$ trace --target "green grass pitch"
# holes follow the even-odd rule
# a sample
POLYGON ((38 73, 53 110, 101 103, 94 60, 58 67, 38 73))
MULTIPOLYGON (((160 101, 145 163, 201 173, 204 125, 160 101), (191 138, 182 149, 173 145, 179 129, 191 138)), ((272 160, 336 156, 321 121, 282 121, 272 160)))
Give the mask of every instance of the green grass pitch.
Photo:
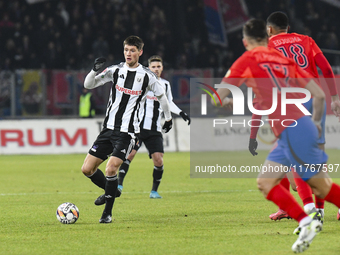
MULTIPOLYGON (((111 224, 98 224, 103 208, 92 204, 96 197, 103 192, 83 176, 80 170, 85 155, 42 155, 0 156, 0 197, 1 201, 0 254, 160 254, 259 254, 263 255, 282 254, 292 254, 291 247, 297 237, 291 234, 298 224, 292 220, 271 221, 267 216, 278 209, 274 204, 265 200, 258 190, 254 178, 190 178, 190 153, 166 153, 164 157, 165 167, 163 178, 159 191, 164 199, 154 200, 148 198, 152 183, 152 162, 146 154, 138 154, 132 163, 124 184, 123 195, 116 200, 113 216, 116 220, 111 224), (71 202, 76 204, 80 211, 80 218, 74 225, 64 225, 58 222, 55 215, 57 207, 64 202, 71 202)), ((336 219, 337 208, 330 204, 326 204, 324 229, 315 239, 306 254, 340 254, 339 236, 340 232, 340 223, 336 219)), ((222 152, 223 157, 229 157, 231 164, 241 165, 245 162, 263 163, 268 151, 260 151, 258 156, 253 158, 247 150, 240 152, 222 152)), ((327 150, 330 157, 329 163, 338 163, 339 150, 327 150)), ((339 184, 339 179, 333 180, 339 184)), ((294 194, 302 204, 296 193, 294 194)), ((101 169, 105 168, 104 162, 101 169)))

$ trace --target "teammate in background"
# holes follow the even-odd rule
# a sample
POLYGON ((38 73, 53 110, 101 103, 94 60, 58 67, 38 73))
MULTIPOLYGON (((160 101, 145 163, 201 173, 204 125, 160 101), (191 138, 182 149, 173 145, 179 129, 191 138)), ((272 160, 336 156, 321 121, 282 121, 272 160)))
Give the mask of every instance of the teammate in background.
MULTIPOLYGON (((157 191, 162 177, 164 168, 163 161, 164 148, 163 145, 163 137, 161 131, 161 125, 160 121, 163 111, 159 102, 152 91, 149 91, 146 96, 146 100, 143 108, 139 114, 141 120, 139 141, 136 144, 134 148, 122 165, 119 170, 117 197, 120 197, 123 187, 123 181, 129 169, 130 164, 141 146, 144 143, 149 153, 149 157, 152 158, 154 164, 153 173, 153 183, 150 198, 162 198, 157 191)), ((163 59, 159 56, 155 55, 148 58, 149 69, 155 73, 165 92, 170 105, 171 112, 181 116, 184 121, 188 121, 189 126, 191 121, 189 116, 179 108, 177 106, 173 101, 170 83, 161 77, 163 69, 163 59)), ((101 195, 95 202, 96 205, 101 205, 105 203, 104 195, 101 195)))
POLYGON ((85 88, 83 88, 82 91, 82 93, 79 99, 79 116, 83 118, 91 118, 95 116, 95 103, 91 92, 89 92, 89 90, 85 88))
POLYGON ((167 132, 172 128, 172 121, 169 104, 164 91, 155 74, 145 67, 138 63, 139 58, 143 52, 143 42, 138 36, 130 36, 123 42, 125 62, 108 67, 102 72, 97 75, 97 71, 105 64, 105 58, 100 58, 96 59, 93 68, 86 77, 84 83, 84 87, 88 89, 92 89, 109 82, 113 83, 109 98, 105 119, 103 125, 103 129, 97 137, 85 159, 81 169, 85 176, 89 177, 94 184, 105 190, 105 200, 106 204, 99 223, 112 223, 112 211, 118 184, 118 179, 117 175, 119 167, 130 153, 135 144, 135 134, 139 132, 139 122, 137 113, 140 103, 145 99, 146 93, 151 89, 161 104, 165 117, 165 122, 163 126, 164 131, 167 132), (106 177, 98 168, 101 163, 107 159, 108 155, 110 155, 105 171, 106 177))
MULTIPOLYGON (((308 248, 316 234, 322 230, 322 223, 318 220, 313 218, 305 213, 303 209, 294 198, 280 183, 290 165, 296 165, 300 176, 310 185, 317 196, 340 207, 340 186, 332 182, 325 170, 328 157, 325 152, 318 147, 317 142, 324 105, 325 95, 321 88, 311 79, 303 79, 310 76, 292 60, 285 57, 277 51, 267 47, 268 39, 265 22, 257 19, 251 19, 243 26, 243 43, 247 51, 235 61, 223 79, 223 83, 239 86, 244 83, 255 91, 258 104, 262 110, 270 109, 273 101, 273 90, 277 90, 277 109, 269 115, 269 119, 275 119, 271 127, 278 140, 278 144, 269 154, 257 179, 257 186, 267 200, 272 201, 285 211, 293 218, 298 221, 301 230, 298 238, 291 248, 295 252, 302 252, 308 248), (286 104, 286 115, 281 114, 281 90, 290 87, 302 87, 309 91, 313 97, 313 117, 306 116, 303 108, 293 104, 286 104), (323 164, 320 168, 314 171, 306 167, 305 163, 314 164, 323 164), (284 120, 285 126, 280 124, 284 120), (267 78, 259 80, 255 78, 267 78), (274 172, 269 169, 276 169, 274 172)), ((216 91, 222 99, 223 106, 230 104, 231 100, 227 97, 230 93, 229 88, 221 87, 216 91)), ((290 93, 289 98, 301 99, 297 93, 290 93)))
MULTIPOLYGON (((340 104, 335 82, 334 74, 330 65, 320 49, 311 37, 295 33, 288 33, 289 27, 289 21, 287 15, 282 12, 273 12, 267 19, 267 32, 270 38, 269 37, 268 47, 275 49, 282 53, 284 56, 292 59, 303 69, 308 72, 310 78, 319 78, 317 66, 320 68, 326 81, 332 99, 331 107, 334 114, 338 117, 340 117, 340 104)), ((308 213, 312 212, 315 207, 324 218, 324 200, 315 196, 315 204, 312 197, 312 191, 306 182, 299 178, 298 174, 293 172, 295 178, 283 178, 281 184, 289 191, 290 186, 289 181, 295 181, 297 191, 304 204, 304 210, 308 213)), ((254 155, 258 154, 255 151, 257 146, 256 135, 257 135, 258 127, 252 127, 249 144, 249 150, 254 155)), ((321 136, 318 140, 319 148, 325 151, 325 132, 326 106, 321 121, 322 132, 321 136)), ((279 208, 278 212, 274 213, 269 216, 272 220, 279 220, 283 218, 290 218, 287 212, 279 208)), ((303 105, 312 113, 313 109, 312 104, 313 100, 311 99, 303 105)), ((261 115, 253 115, 252 120, 261 119, 261 115)), ((338 220, 340 220, 340 216, 338 211, 338 220)))

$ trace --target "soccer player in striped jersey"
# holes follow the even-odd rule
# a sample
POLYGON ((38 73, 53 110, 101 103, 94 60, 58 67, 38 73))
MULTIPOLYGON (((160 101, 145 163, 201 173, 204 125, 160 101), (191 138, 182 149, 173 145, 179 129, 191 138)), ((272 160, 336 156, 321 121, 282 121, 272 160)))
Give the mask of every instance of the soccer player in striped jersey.
MULTIPOLYGON (((318 78, 319 76, 317 69, 318 66, 326 79, 326 81, 332 100, 331 106, 332 110, 337 117, 340 117, 340 104, 335 82, 334 74, 330 65, 320 49, 311 37, 295 33, 288 33, 289 27, 289 21, 287 15, 282 12, 273 12, 267 19, 267 32, 270 37, 267 47, 275 49, 282 53, 283 55, 292 59, 303 69, 308 73, 310 78, 318 78)), ((324 200, 315 196, 315 204, 312 197, 312 191, 308 185, 300 178, 299 178, 297 173, 294 173, 295 180, 295 186, 299 195, 303 202, 305 211, 308 213, 313 211, 315 207, 321 214, 323 219, 324 211, 324 200)), ((326 106, 325 107, 321 123, 322 131, 321 136, 318 140, 319 147, 324 151, 325 137, 326 106)), ((249 145, 253 155, 255 155, 254 145, 256 142, 256 135, 259 127, 252 127, 249 145)), ((278 212, 271 214, 269 217, 274 220, 285 218, 289 218, 289 216, 286 212, 279 208, 278 212)), ((312 113, 313 108, 312 105, 313 99, 303 105, 312 113)), ((289 191, 289 182, 287 178, 283 178, 281 184, 289 191)), ((261 116, 253 115, 253 120, 262 118, 261 116)), ((292 183, 294 178, 289 178, 292 183)), ((340 218, 338 212, 338 221, 340 218)))
MULTIPOLYGON (((272 108, 273 100, 277 107, 268 117, 272 120, 271 128, 278 140, 277 146, 270 152, 257 179, 257 185, 265 198, 273 202, 288 213, 291 217, 299 222, 300 230, 299 237, 292 247, 293 252, 302 252, 309 248, 310 244, 318 232, 322 231, 322 223, 318 220, 311 217, 317 214, 308 216, 295 199, 280 183, 290 165, 297 165, 299 175, 310 185, 317 196, 340 207, 340 186, 332 182, 325 168, 328 157, 326 153, 318 147, 317 140, 321 129, 320 125, 324 106, 325 94, 313 79, 305 79, 310 76, 292 60, 285 57, 277 51, 267 47, 268 39, 265 21, 253 19, 246 22, 243 28, 243 43, 247 51, 233 63, 223 80, 224 83, 240 86, 244 83, 254 91, 261 110, 267 110, 272 108), (294 104, 286 104, 286 111, 282 113, 281 104, 281 91, 286 90, 292 87, 307 89, 313 97, 313 114, 312 118, 305 114, 307 110, 298 103, 294 104), (317 170, 307 166, 320 164, 317 170), (273 90, 278 97, 274 100, 273 90), (281 125, 283 120, 286 125, 281 125)), ((230 104, 231 100, 227 97, 230 93, 229 88, 219 88, 217 92, 223 101, 223 106, 230 104)), ((289 99, 301 100, 299 93, 289 93, 289 99)))
POLYGON ((102 130, 93 144, 83 163, 82 170, 85 176, 89 177, 94 184, 105 190, 105 200, 106 204, 101 218, 100 223, 112 223, 112 211, 118 184, 118 179, 117 174, 120 166, 132 150, 135 144, 135 135, 140 132, 139 127, 139 120, 137 114, 141 102, 145 101, 146 95, 151 90, 157 98, 164 111, 165 119, 163 129, 167 132, 172 128, 172 121, 169 104, 162 86, 155 74, 145 67, 141 65, 138 61, 143 52, 143 42, 138 36, 130 36, 123 42, 125 62, 107 68, 97 75, 97 72, 105 63, 105 58, 100 58, 96 59, 93 69, 87 75, 84 82, 84 87, 88 89, 92 89, 110 82, 112 83, 112 88, 110 94, 102 130), (108 158, 109 154, 109 159, 106 166, 105 177, 102 171, 98 169, 99 165, 108 158))
MULTIPOLYGON (((153 184, 149 198, 163 198, 158 194, 158 189, 163 173, 164 168, 163 163, 163 153, 164 155, 163 139, 161 131, 161 115, 163 114, 163 110, 154 92, 149 91, 146 96, 146 100, 144 105, 140 110, 139 115, 141 120, 139 140, 130 154, 121 166, 119 170, 117 197, 120 197, 123 187, 123 181, 129 169, 130 164, 143 142, 144 143, 149 153, 149 157, 152 158, 154 164, 153 173, 153 184)), ((170 105, 170 109, 172 113, 179 115, 183 118, 184 121, 188 121, 188 126, 191 121, 189 116, 179 108, 173 101, 170 83, 161 77, 163 69, 163 59, 159 56, 155 55, 148 58, 149 69, 155 73, 167 96, 170 105)), ((105 203, 103 195, 96 200, 95 204, 100 205, 105 203)))

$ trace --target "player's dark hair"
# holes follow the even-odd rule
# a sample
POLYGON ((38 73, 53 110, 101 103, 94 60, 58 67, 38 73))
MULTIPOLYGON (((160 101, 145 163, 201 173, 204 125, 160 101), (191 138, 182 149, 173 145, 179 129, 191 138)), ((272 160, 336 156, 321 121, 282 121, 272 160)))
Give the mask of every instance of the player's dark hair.
POLYGON ((148 59, 148 63, 150 66, 151 62, 161 62, 163 65, 163 61, 162 58, 158 55, 154 55, 152 56, 148 59))
POLYGON ((132 46, 136 46, 139 51, 143 49, 144 44, 142 39, 140 37, 136 36, 132 36, 134 35, 128 37, 124 40, 123 45, 123 46, 127 45, 132 46))
POLYGON ((278 29, 287 29, 289 25, 289 20, 287 15, 283 12, 278 11, 276 12, 271 13, 267 19, 267 25, 270 25, 277 28, 278 29))
POLYGON ((266 24, 263 20, 259 19, 251 19, 247 21, 243 27, 243 34, 248 37, 258 42, 263 41, 263 40, 268 38, 267 32, 266 29, 266 24))

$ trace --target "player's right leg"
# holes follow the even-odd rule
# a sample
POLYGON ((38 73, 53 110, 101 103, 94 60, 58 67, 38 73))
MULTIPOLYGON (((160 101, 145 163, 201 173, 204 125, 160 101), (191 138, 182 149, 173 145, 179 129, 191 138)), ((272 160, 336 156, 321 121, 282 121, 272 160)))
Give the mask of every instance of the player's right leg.
POLYGON ((105 189, 105 185, 106 181, 105 177, 102 171, 98 168, 101 163, 107 159, 107 155, 111 154, 113 150, 113 147, 110 141, 110 137, 113 130, 107 129, 103 129, 97 137, 91 148, 88 153, 85 159, 81 169, 84 175, 90 178, 92 182, 102 189, 105 189))
POLYGON ((106 181, 105 177, 103 173, 99 168, 98 170, 99 165, 103 162, 103 160, 94 156, 88 153, 81 168, 82 171, 85 176, 91 179, 92 182, 99 187, 103 189, 105 189, 105 185, 106 181))

